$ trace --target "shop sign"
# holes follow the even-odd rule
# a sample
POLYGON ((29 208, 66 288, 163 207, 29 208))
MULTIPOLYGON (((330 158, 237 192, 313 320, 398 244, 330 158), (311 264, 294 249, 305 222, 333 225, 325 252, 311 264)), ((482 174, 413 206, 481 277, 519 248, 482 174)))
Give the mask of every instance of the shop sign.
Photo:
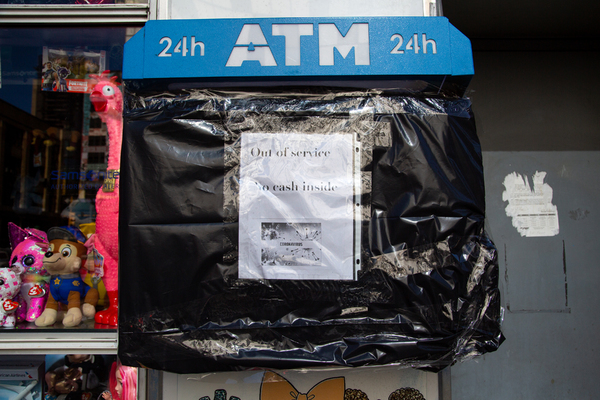
POLYGON ((470 41, 443 17, 355 17, 351 18, 301 18, 170 20, 151 21, 126 44, 123 79, 229 77, 368 76, 406 76, 441 75, 468 76, 474 74, 470 41))

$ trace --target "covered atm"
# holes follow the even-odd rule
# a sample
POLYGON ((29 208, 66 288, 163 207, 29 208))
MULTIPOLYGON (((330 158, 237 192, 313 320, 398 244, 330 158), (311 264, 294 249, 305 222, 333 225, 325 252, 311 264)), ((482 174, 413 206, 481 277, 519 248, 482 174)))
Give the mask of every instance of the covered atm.
POLYGON ((502 342, 496 249, 484 230, 485 206, 482 160, 470 102, 463 95, 473 73, 470 42, 442 17, 412 18, 296 18, 164 21, 151 21, 126 44, 123 73, 125 104, 120 186, 120 262, 119 357, 123 363, 180 373, 267 368, 386 365, 391 364, 437 371, 459 360, 496 350, 502 342))

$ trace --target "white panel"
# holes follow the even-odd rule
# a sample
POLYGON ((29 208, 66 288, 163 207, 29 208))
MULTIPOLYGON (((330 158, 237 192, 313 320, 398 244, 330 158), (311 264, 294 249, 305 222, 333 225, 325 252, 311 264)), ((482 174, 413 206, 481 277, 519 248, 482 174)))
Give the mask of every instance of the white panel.
MULTIPOLYGON (((326 380, 337 379, 343 379, 345 389, 362 392, 369 399, 375 400, 379 399, 384 400, 388 399, 392 393, 403 388, 409 388, 416 389, 426 400, 441 400, 439 396, 439 383, 438 374, 406 368, 388 367, 334 368, 303 369, 291 370, 272 370, 290 384, 290 389, 299 393, 287 393, 279 398, 292 398, 297 395, 297 399, 310 398, 313 390, 326 380)), ((209 373, 189 375, 164 374, 163 386, 163 400, 195 400, 208 398, 214 400, 220 398, 231 399, 236 397, 243 400, 273 400, 273 394, 261 394, 261 388, 266 370, 257 369, 246 371, 209 373)), ((335 390, 328 390, 327 395, 330 400, 343 399, 343 395, 335 390)), ((316 396, 315 400, 319 400, 323 396, 316 396)))
POLYGON ((436 0, 374 0, 370 1, 358 0, 332 0, 328 1, 316 0, 255 0, 251 1, 245 0, 157 0, 169 7, 171 19, 239 18, 299 17, 343 17, 366 16, 429 16, 432 11, 436 12, 436 0))

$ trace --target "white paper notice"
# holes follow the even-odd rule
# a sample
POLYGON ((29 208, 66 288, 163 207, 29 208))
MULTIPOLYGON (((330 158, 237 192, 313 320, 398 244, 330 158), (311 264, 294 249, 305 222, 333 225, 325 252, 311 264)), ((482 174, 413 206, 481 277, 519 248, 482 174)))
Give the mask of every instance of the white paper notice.
POLYGON ((539 171, 533 175, 533 189, 529 184, 529 180, 525 177, 515 172, 506 176, 503 183, 505 190, 502 195, 503 201, 509 201, 505 209, 507 216, 512 218, 512 224, 522 236, 531 237, 556 236, 559 232, 559 220, 557 207, 552 203, 553 195, 553 190, 547 183, 543 183, 547 172, 539 171))
POLYGON ((244 279, 281 279, 300 280, 353 279, 354 267, 354 221, 353 136, 349 134, 280 134, 246 133, 242 135, 240 171, 239 238, 239 278, 244 279))

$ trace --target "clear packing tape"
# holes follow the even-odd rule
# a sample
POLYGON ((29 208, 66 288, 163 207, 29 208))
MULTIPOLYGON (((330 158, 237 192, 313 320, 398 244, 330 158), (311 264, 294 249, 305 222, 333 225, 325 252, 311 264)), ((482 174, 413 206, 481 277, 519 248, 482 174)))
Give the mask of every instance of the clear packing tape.
MULTIPOLYGON (((278 369, 333 366, 396 365, 437 371, 453 363, 496 350, 502 342, 497 250, 484 230, 485 202, 481 152, 469 99, 425 98, 386 95, 378 92, 300 91, 293 93, 186 90, 154 92, 127 89, 120 186, 120 285, 119 358, 126 364, 180 373, 192 373, 261 367, 278 369), (242 142, 255 134, 280 138, 298 135, 350 135, 360 151, 358 197, 355 223, 358 241, 354 279, 274 279, 263 276, 241 279, 239 273, 245 240, 241 230, 250 202, 241 195, 242 142)), ((279 219, 292 220, 298 216, 283 214, 279 219)))

